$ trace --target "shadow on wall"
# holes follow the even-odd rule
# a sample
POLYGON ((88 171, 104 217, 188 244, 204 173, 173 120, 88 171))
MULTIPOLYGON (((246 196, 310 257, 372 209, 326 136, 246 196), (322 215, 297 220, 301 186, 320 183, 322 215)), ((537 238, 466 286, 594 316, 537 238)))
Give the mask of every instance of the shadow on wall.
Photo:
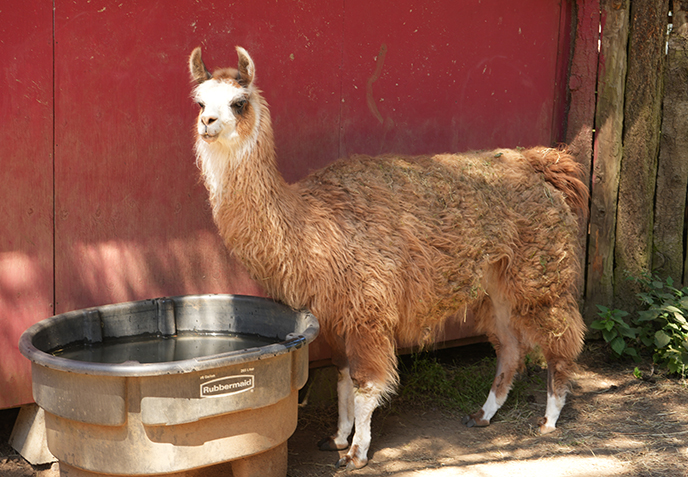
POLYGON ((71 280, 56 283, 56 311, 60 313, 74 309, 119 302, 186 294, 226 293, 263 295, 262 291, 243 268, 230 254, 221 242, 215 230, 198 230, 185 236, 161 240, 158 236, 139 241, 114 239, 97 243, 77 242, 68 253, 72 257, 57 267, 56 276, 67 275, 71 280))

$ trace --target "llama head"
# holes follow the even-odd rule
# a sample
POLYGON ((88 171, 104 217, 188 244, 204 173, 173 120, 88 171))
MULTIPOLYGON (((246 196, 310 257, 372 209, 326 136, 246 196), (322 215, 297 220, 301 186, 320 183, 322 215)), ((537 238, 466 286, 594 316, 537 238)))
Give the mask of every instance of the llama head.
POLYGON ((259 116, 259 101, 258 94, 253 85, 255 70, 253 60, 241 46, 236 48, 239 60, 237 69, 229 68, 220 69, 211 74, 206 67, 201 57, 201 49, 199 47, 193 50, 189 60, 189 66, 192 79, 196 84, 192 96, 201 109, 197 121, 197 131, 198 141, 203 141, 208 144, 217 143, 231 147, 240 147, 256 134, 259 116))

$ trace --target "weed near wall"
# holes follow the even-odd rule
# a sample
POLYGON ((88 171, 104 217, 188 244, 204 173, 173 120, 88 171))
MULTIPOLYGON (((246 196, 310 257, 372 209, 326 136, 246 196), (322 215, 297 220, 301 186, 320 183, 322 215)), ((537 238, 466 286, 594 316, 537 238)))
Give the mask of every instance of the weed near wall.
POLYGON ((688 357, 688 287, 676 288, 673 281, 670 277, 663 281, 658 277, 645 274, 639 278, 632 279, 640 284, 643 291, 637 295, 644 308, 633 316, 622 310, 613 310, 598 305, 600 319, 591 322, 591 328, 600 330, 604 338, 617 357, 630 357, 637 361, 641 360, 640 353, 651 355, 653 362, 670 373, 685 379, 687 373, 688 357))

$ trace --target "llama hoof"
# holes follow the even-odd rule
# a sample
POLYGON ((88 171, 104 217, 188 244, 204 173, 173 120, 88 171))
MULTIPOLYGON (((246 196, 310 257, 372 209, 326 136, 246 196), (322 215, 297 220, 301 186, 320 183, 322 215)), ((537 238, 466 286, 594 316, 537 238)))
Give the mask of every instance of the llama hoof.
POLYGON ((367 459, 364 460, 357 457, 353 457, 349 455, 346 455, 337 462, 336 467, 339 470, 345 471, 347 472, 362 468, 367 465, 367 459))
POLYGON ((337 462, 336 467, 337 469, 346 471, 350 471, 361 468, 367 465, 368 460, 366 454, 360 456, 359 448, 357 445, 353 445, 348 453, 337 462))
POLYGON ((548 421, 546 417, 542 417, 538 422, 540 433, 540 434, 545 435, 543 434, 548 434, 557 430, 555 426, 549 425, 548 425, 547 421, 548 421))
POLYGON ((338 460, 335 466, 338 471, 346 471, 346 472, 350 471, 355 470, 355 466, 352 459, 348 456, 345 456, 338 460))
POLYGON ((325 438, 318 442, 318 448, 322 451, 336 451, 345 449, 348 447, 348 443, 344 445, 337 445, 333 437, 329 437, 325 438))
MULTIPOLYGON (((469 428, 476 427, 484 427, 489 426, 490 422, 486 420, 481 418, 474 414, 475 415, 468 415, 463 418, 461 422, 469 428)), ((478 414, 480 413, 475 413, 478 414)))

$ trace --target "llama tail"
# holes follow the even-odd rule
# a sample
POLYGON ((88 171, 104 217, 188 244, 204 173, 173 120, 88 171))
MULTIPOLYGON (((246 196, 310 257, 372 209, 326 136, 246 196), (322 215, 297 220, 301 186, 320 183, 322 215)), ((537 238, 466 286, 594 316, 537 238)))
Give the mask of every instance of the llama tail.
POLYGON ((522 152, 534 169, 544 175, 545 180, 565 195, 567 204, 571 210, 584 220, 587 218, 589 193, 587 187, 582 180, 584 175, 580 164, 564 149, 560 149, 540 147, 535 147, 522 152))

